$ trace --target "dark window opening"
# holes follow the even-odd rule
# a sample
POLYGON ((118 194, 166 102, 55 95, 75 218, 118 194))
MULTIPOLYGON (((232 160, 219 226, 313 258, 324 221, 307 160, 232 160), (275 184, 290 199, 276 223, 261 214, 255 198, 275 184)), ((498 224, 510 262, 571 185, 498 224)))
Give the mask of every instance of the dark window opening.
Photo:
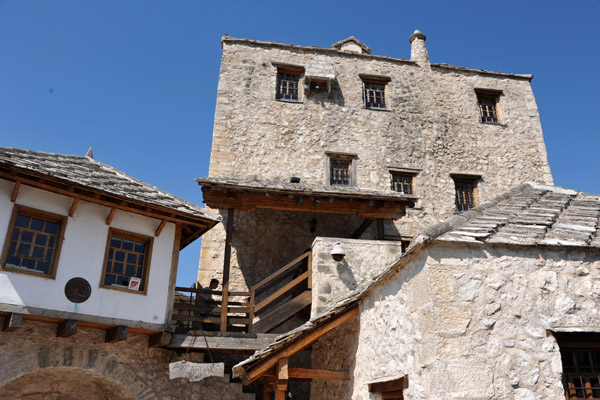
POLYGON ((330 185, 344 185, 348 186, 351 185, 351 168, 352 160, 345 158, 331 158, 330 163, 330 185))
POLYGON ((385 94, 386 90, 386 85, 384 82, 364 81, 363 84, 364 99, 366 108, 385 109, 386 107, 386 98, 385 94))
POLYGON ((478 92, 477 95, 480 113, 481 123, 499 123, 498 103, 498 99, 499 95, 496 93, 492 93, 478 92))
POLYGON ((559 345, 563 370, 563 384, 565 392, 565 396, 567 400, 600 400, 600 335, 596 333, 578 332, 576 333, 555 333, 559 345))
POLYGON ((477 205, 477 178, 454 178, 455 186, 455 197, 456 209, 460 212, 469 210, 477 205))
POLYGON ((407 194, 413 194, 413 181, 414 175, 397 172, 391 172, 391 190, 402 193, 407 194))
POLYGON ((104 265, 103 281, 102 286, 129 288, 133 290, 145 291, 149 265, 149 260, 152 244, 152 238, 127 232, 110 229, 104 265))
POLYGON ((296 69, 286 68, 285 69, 279 68, 277 74, 276 99, 281 100, 299 101, 299 86, 301 71, 296 69))

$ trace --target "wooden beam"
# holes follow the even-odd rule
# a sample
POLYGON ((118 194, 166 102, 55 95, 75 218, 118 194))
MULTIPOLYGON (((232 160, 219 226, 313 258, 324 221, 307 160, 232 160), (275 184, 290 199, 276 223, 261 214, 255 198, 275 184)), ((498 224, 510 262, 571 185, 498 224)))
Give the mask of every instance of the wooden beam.
POLYGON ((163 219, 160 223, 158 227, 155 232, 155 237, 158 237, 162 231, 167 221, 166 219, 163 219))
POLYGON ((176 282, 177 274, 181 243, 182 228, 181 224, 176 224, 175 233, 172 250, 171 261, 171 267, 169 279, 168 295, 167 304, 167 308, 165 316, 165 320, 168 325, 172 324, 173 311, 175 300, 176 282))
POLYGON ((110 225, 114 216, 114 215, 116 211, 116 207, 112 207, 110 212, 108 216, 106 221, 106 225, 110 225))
POLYGON ((11 197, 11 202, 15 202, 17 198, 21 184, 21 180, 17 180, 13 189, 13 191, 11 197))
POLYGON ((263 374, 276 365, 279 359, 284 358, 290 358, 296 354, 308 348, 321 337, 332 330, 353 317, 358 314, 358 306, 354 306, 344 312, 310 331, 306 332, 301 335, 294 341, 284 346, 245 371, 243 366, 234 369, 234 377, 240 377, 245 386, 260 378, 263 374))
POLYGON ((11 314, 5 316, 4 319, 2 331, 7 332, 12 332, 16 330, 21 327, 23 314, 18 313, 9 313, 11 314))
POLYGON ((120 325, 110 328, 106 331, 106 335, 105 342, 110 343, 115 343, 121 341, 123 341, 127 339, 127 327, 125 326, 120 325))
POLYGON ((234 216, 234 208, 229 208, 227 215, 226 236, 223 267, 222 298, 222 306, 223 308, 221 314, 220 331, 227 331, 227 312, 229 288, 230 264, 234 216))
POLYGON ((78 205, 80 199, 77 197, 76 196, 73 200, 71 207, 68 213, 69 217, 73 217, 74 214, 78 205))
POLYGON ((77 332, 77 320, 69 319, 66 320, 58 324, 57 333, 57 337, 65 338, 68 337, 75 335, 77 332))
POLYGON ((335 202, 323 201, 317 206, 315 201, 301 201, 303 194, 299 193, 291 196, 286 193, 271 193, 268 198, 261 193, 250 193, 246 195, 242 192, 231 191, 227 193, 221 190, 204 187, 203 200, 208 206, 213 208, 226 209, 231 208, 248 211, 259 208, 292 211, 338 214, 355 214, 365 218, 382 218, 389 219, 398 218, 404 215, 406 206, 414 206, 416 199, 406 198, 370 199, 367 195, 362 198, 350 198, 336 197, 335 202))
POLYGON ((148 346, 154 348, 164 347, 168 345, 170 341, 172 336, 171 332, 168 332, 164 331, 166 332, 161 332, 150 335, 149 336, 148 346))
MULTIPOLYGON (((350 376, 348 371, 333 370, 317 369, 295 368, 288 368, 288 372, 289 380, 300 380, 304 381, 319 380, 350 380, 350 376)), ((270 376, 268 371, 263 377, 274 377, 274 374, 270 376)))
POLYGON ((372 218, 366 218, 352 235, 351 238, 354 239, 359 239, 362 234, 366 231, 371 224, 373 220, 372 218))

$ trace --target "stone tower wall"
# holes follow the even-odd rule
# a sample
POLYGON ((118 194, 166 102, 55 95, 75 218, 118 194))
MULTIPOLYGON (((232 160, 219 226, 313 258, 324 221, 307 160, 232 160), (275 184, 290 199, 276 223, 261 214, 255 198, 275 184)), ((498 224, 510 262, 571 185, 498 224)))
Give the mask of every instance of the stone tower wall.
MULTIPOLYGON (((452 216, 455 212, 453 173, 479 175, 478 196, 480 203, 526 181, 552 182, 537 108, 530 84, 530 76, 493 73, 456 67, 338 51, 225 38, 218 88, 209 176, 214 177, 229 177, 289 182, 291 175, 300 176, 303 183, 328 185, 326 168, 329 152, 351 153, 357 156, 357 187, 390 191, 390 167, 421 170, 415 179, 416 194, 420 197, 417 208, 408 210, 405 217, 395 222, 386 221, 386 236, 411 237, 424 227, 452 216), (275 100, 277 64, 301 66, 307 70, 333 68, 336 77, 331 98, 325 92, 302 94, 298 103, 275 100), (364 108, 360 74, 389 77, 386 94, 388 110, 383 111, 364 108), (480 122, 476 88, 502 91, 499 101, 502 124, 484 124, 480 122)), ((224 229, 219 226, 204 236, 199 279, 201 284, 222 269, 224 229)), ((285 248, 290 238, 278 233, 272 235, 267 246, 285 248)), ((253 283, 234 276, 231 284, 243 287, 253 283)), ((342 237, 349 237, 359 224, 345 227, 342 237)), ((306 225, 312 217, 289 212, 306 225)), ((280 232, 277 218, 272 218, 271 232, 280 232)), ((233 268, 255 261, 234 259, 233 268)), ((237 246, 256 246, 254 239, 243 243, 238 239, 237 246)), ((261 253, 268 248, 259 247, 256 251, 261 253)), ((362 239, 374 238, 367 233, 362 239)), ((288 260, 298 255, 289 253, 288 260)))

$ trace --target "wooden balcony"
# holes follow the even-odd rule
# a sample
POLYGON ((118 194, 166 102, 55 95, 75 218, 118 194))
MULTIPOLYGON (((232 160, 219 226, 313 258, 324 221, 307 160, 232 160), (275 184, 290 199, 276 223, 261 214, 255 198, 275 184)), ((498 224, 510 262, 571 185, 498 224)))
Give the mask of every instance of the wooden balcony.
POLYGON ((230 291, 224 296, 222 291, 214 291, 207 289, 201 289, 178 287, 174 307, 173 322, 176 328, 175 334, 184 334, 197 331, 210 332, 235 332, 251 334, 257 334, 268 333, 300 312, 311 304, 312 270, 312 256, 311 251, 307 251, 274 273, 255 285, 248 292, 236 291, 230 291))

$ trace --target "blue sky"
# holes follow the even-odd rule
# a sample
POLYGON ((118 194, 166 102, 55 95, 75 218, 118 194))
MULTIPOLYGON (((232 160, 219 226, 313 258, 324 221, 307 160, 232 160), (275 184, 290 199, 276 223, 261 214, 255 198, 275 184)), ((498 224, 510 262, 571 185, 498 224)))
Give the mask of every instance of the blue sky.
MULTIPOLYGON (((207 175, 221 50, 221 35, 325 47, 353 34, 377 54, 400 58, 410 58, 409 36, 416 28, 426 34, 431 61, 504 72, 535 74, 532 83, 540 113, 550 163, 556 184, 599 194, 600 145, 600 47, 600 0, 550 1, 379 1, 375 3, 348 1, 229 1, 225 2, 137 0, 0 0, 0 146, 27 148, 42 151, 84 155, 91 145, 96 159, 200 205, 202 192, 192 179, 207 175)), ((181 252, 178 284, 188 286, 195 280, 200 244, 199 240, 181 252)))

